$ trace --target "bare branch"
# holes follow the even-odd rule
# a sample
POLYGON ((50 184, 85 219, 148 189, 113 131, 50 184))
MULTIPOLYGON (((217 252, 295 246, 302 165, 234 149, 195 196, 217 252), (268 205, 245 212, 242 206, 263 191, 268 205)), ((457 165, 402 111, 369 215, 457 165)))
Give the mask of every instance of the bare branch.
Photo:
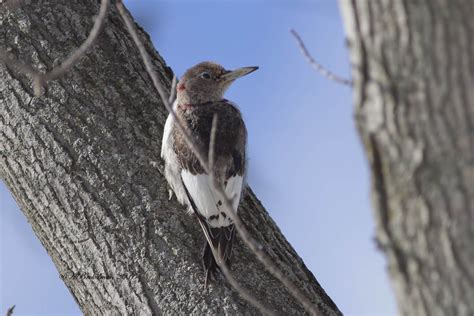
MULTIPOLYGON (((155 87, 159 94, 162 101, 169 112, 180 131, 183 135, 186 142, 196 156, 206 173, 211 176, 213 185, 223 200, 229 214, 234 222, 236 228, 245 244, 253 251, 268 271, 284 284, 289 291, 312 315, 318 315, 318 311, 311 301, 307 299, 301 290, 295 285, 280 271, 276 265, 263 251, 261 246, 252 238, 240 219, 234 212, 231 202, 225 193, 222 185, 215 180, 214 174, 209 167, 208 160, 191 136, 188 127, 184 125, 180 118, 178 118, 169 101, 169 97, 165 89, 161 84, 154 70, 149 56, 143 44, 140 40, 134 26, 125 9, 121 0, 118 0, 116 4, 117 8, 125 23, 130 34, 139 50, 147 71, 152 80, 155 87)), ((238 288, 231 283, 241 295, 253 305, 258 308, 263 312, 261 304, 252 300, 245 292, 239 292, 243 288, 238 288)), ((213 250, 213 254, 220 267, 222 267, 220 260, 217 260, 218 257, 213 250)), ((222 271, 226 270, 223 267, 222 271)))
POLYGON ((168 100, 169 104, 173 104, 176 97, 176 90, 177 80, 176 75, 173 75, 172 84, 170 89, 170 95, 168 100))
POLYGON ((109 0, 102 0, 99 13, 90 32, 88 37, 81 46, 77 49, 61 64, 45 74, 41 74, 31 66, 23 63, 10 57, 6 52, 0 50, 0 60, 9 66, 24 74, 32 76, 35 95, 41 95, 43 89, 47 82, 58 78, 62 76, 76 64, 94 44, 105 20, 109 4, 109 0))
POLYGON ((303 55, 304 55, 308 62, 312 67, 314 69, 320 73, 328 79, 344 85, 351 86, 354 84, 351 80, 340 77, 328 70, 314 59, 306 47, 302 39, 298 33, 293 29, 291 29, 290 32, 295 38, 298 44, 303 55))
MULTIPOLYGON (((229 269, 226 263, 223 261, 218 263, 220 268, 224 275, 226 279, 237 291, 242 297, 252 305, 256 307, 264 315, 274 315, 275 313, 268 308, 257 300, 256 300, 254 295, 253 295, 238 283, 229 269)), ((211 247, 214 256, 217 256, 216 251, 211 247)))
POLYGON ((263 251, 263 247, 254 239, 251 236, 239 216, 237 216, 233 210, 232 203, 226 194, 222 186, 215 178, 212 172, 211 177, 215 191, 217 191, 224 203, 225 208, 228 210, 229 215, 234 222, 236 228, 245 244, 249 247, 259 260, 271 274, 277 278, 287 289, 291 293, 294 298, 298 300, 311 315, 320 315, 315 305, 306 296, 289 278, 285 276, 270 257, 263 251))
POLYGON ((14 312, 15 306, 16 305, 11 306, 7 311, 6 316, 12 316, 14 312))
POLYGON ((214 112, 212 123, 210 136, 209 151, 208 157, 209 163, 209 168, 212 172, 213 175, 214 173, 214 165, 215 139, 218 121, 218 114, 214 112))

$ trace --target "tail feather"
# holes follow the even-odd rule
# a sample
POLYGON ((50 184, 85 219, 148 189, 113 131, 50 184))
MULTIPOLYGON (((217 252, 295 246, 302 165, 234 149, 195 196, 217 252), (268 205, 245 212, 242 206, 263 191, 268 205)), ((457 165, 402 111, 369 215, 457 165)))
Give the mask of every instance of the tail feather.
MULTIPOLYGON (((224 262, 230 269, 230 259, 232 251, 234 238, 235 234, 235 229, 233 224, 229 226, 220 228, 215 228, 209 227, 209 235, 214 237, 211 237, 212 246, 221 261, 224 262)), ((211 275, 215 275, 219 267, 212 252, 210 243, 206 241, 203 253, 203 267, 206 272, 206 276, 205 285, 206 287, 211 275)))
POLYGON ((227 226, 217 227, 211 227, 204 217, 200 213, 186 187, 183 182, 184 188, 190 203, 190 205, 197 217, 207 241, 204 248, 202 257, 204 270, 205 270, 205 284, 206 288, 211 275, 211 274, 215 274, 219 266, 217 262, 222 262, 230 266, 230 260, 235 234, 235 227, 233 223, 227 226), (216 259, 211 248, 212 247, 217 256, 216 259))
POLYGON ((233 224, 224 227, 214 228, 210 228, 210 230, 213 230, 215 238, 213 241, 213 245, 216 250, 220 260, 221 260, 227 264, 230 259, 235 233, 235 228, 233 224), (219 232, 216 234, 215 232, 219 232))
POLYGON ((233 224, 223 227, 210 227, 203 217, 198 214, 196 214, 206 237, 207 241, 204 248, 203 255, 203 266, 206 273, 206 286, 211 276, 215 274, 219 266, 217 262, 224 262, 229 268, 235 234, 235 228, 233 224), (217 258, 214 255, 211 247, 213 248, 217 258))

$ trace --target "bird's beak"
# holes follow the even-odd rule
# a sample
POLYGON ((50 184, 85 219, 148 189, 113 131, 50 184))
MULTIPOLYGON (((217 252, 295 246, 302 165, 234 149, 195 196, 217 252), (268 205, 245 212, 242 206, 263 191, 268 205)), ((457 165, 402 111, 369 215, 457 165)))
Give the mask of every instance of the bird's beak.
POLYGON ((253 67, 244 67, 240 68, 230 71, 226 72, 221 78, 226 82, 231 82, 241 77, 251 73, 252 72, 256 71, 259 67, 255 66, 251 66, 253 67))

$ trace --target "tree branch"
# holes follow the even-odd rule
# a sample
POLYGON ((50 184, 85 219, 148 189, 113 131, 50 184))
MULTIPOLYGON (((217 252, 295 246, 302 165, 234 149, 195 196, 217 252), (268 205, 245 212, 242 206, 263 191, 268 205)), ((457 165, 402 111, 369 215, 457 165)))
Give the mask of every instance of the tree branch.
POLYGON ((10 309, 9 307, 6 314, 6 316, 12 316, 14 312, 15 306, 14 304, 12 307, 11 305, 10 309))
POLYGON ((309 52, 299 34, 293 29, 291 29, 290 32, 295 38, 299 46, 302 53, 312 67, 314 69, 328 79, 344 85, 350 86, 354 85, 352 81, 338 76, 328 70, 322 65, 315 60, 309 52))

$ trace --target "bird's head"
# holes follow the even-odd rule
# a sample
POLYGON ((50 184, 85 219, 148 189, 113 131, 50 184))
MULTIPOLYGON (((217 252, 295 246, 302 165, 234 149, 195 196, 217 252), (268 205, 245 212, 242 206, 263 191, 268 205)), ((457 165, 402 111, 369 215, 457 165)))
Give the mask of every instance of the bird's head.
POLYGON ((177 86, 177 96, 179 104, 196 104, 208 102, 218 101, 222 99, 226 90, 236 79, 246 75, 258 69, 258 67, 244 67, 233 70, 227 70, 220 65, 212 62, 202 62, 187 70, 177 86))

